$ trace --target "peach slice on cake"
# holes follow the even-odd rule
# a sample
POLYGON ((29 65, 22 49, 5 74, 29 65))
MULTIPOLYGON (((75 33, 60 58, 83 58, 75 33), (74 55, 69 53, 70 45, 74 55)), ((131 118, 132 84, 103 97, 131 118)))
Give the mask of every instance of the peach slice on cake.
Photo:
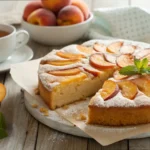
POLYGON ((5 86, 1 83, 0 84, 0 102, 5 98, 6 94, 6 90, 5 86))
POLYGON ((94 54, 90 56, 90 64, 94 67, 101 69, 107 69, 115 67, 115 64, 108 62, 105 60, 103 54, 97 53, 98 54, 94 54))
POLYGON ((150 80, 148 78, 142 77, 141 78, 137 78, 132 80, 133 84, 134 82, 138 87, 140 91, 141 91, 146 95, 150 97, 150 80))
POLYGON ((80 61, 79 59, 68 59, 64 60, 55 60, 49 61, 51 60, 47 61, 42 61, 41 64, 48 64, 56 66, 63 66, 72 64, 76 63, 80 61))
POLYGON ((121 90, 122 95, 127 98, 132 100, 133 99, 134 99, 138 91, 137 85, 132 82, 128 80, 123 80, 125 81, 118 82, 119 87, 121 90))
POLYGON ((119 58, 118 56, 116 61, 118 66, 121 67, 125 67, 130 65, 134 65, 134 59, 133 55, 129 54, 124 54, 120 55, 119 58))
POLYGON ((103 99, 106 100, 107 100, 113 97, 119 92, 119 88, 116 82, 115 82, 111 80, 106 80, 108 81, 105 81, 103 85, 101 91, 100 89, 100 94, 103 99))
POLYGON ((112 53, 116 53, 117 54, 121 48, 123 44, 123 42, 119 41, 120 42, 115 42, 109 45, 108 46, 106 50, 108 51, 106 52, 112 53))
POLYGON ((91 47, 87 47, 82 45, 77 45, 77 49, 82 52, 88 54, 92 54, 93 53, 93 49, 91 47))
POLYGON ((121 80, 127 78, 129 77, 127 75, 123 75, 119 73, 119 70, 116 70, 113 74, 114 79, 119 80, 121 80))
POLYGON ((110 54, 106 53, 108 54, 104 54, 105 59, 109 62, 112 63, 116 64, 116 62, 117 56, 110 54))
POLYGON ((82 71, 78 68, 70 68, 72 69, 59 70, 53 71, 49 71, 48 73, 53 75, 56 76, 70 76, 75 75, 80 73, 82 71))
POLYGON ((101 74, 101 71, 96 69, 89 65, 90 66, 84 66, 84 68, 83 69, 89 73, 94 74, 92 75, 97 76, 101 74))
POLYGON ((80 59, 86 57, 84 55, 80 54, 76 54, 65 52, 58 51, 57 53, 56 51, 56 55, 63 58, 70 59, 80 59))
POLYGON ((142 50, 144 49, 142 49, 136 53, 135 52, 135 57, 138 59, 140 59, 150 54, 150 49, 148 48, 146 49, 142 50))
POLYGON ((106 53, 106 46, 103 44, 99 43, 95 43, 93 47, 95 51, 104 53, 105 51, 106 53))
POLYGON ((133 45, 126 45, 122 46, 122 48, 120 50, 121 54, 131 54, 135 51, 137 47, 133 45))

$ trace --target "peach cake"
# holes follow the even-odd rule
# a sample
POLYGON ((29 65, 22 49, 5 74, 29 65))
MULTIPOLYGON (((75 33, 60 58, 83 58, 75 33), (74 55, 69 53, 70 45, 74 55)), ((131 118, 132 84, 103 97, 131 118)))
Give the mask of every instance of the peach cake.
POLYGON ((150 50, 147 45, 139 43, 122 40, 93 40, 86 43, 82 45, 71 45, 63 48, 59 50, 54 50, 41 59, 39 67, 38 74, 39 79, 39 83, 38 87, 40 95, 47 105, 53 110, 57 108, 77 101, 82 100, 90 96, 93 96, 90 102, 88 110, 88 119, 87 123, 91 124, 112 125, 126 125, 146 123, 150 122, 150 91, 150 87, 150 82, 148 76, 142 76, 136 75, 132 77, 125 75, 121 75, 118 70, 123 67, 134 64, 134 58, 141 59, 146 58, 150 59, 150 50), (96 93, 95 97, 93 95, 96 93))

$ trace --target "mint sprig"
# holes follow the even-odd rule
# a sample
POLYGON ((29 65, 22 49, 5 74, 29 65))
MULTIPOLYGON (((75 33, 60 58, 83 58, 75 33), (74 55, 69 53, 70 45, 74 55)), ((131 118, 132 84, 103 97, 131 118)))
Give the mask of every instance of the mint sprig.
POLYGON ((142 60, 141 60, 134 58, 134 65, 130 65, 122 68, 120 69, 119 73, 123 75, 132 75, 141 74, 139 75, 146 74, 150 74, 150 67, 148 65, 148 60, 149 59, 145 58, 142 60))
POLYGON ((4 117, 2 113, 0 111, 0 139, 7 137, 8 135, 6 131, 6 126, 4 117))

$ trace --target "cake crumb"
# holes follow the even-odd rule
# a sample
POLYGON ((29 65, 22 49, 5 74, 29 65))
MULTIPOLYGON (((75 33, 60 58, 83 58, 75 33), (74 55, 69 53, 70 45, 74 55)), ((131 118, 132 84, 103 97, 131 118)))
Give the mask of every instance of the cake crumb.
POLYGON ((82 113, 80 113, 79 116, 78 115, 76 119, 81 121, 85 121, 86 120, 86 116, 82 113))
POLYGON ((48 109, 43 107, 42 107, 39 109, 41 113, 47 113, 48 111, 48 109))
POLYGON ((34 108, 38 108, 38 104, 32 104, 33 109, 34 108))
POLYGON ((37 87, 35 90, 34 88, 34 93, 37 95, 41 94, 39 93, 39 89, 37 87))
POLYGON ((65 110, 66 110, 70 107, 68 105, 64 105, 62 108, 65 110))

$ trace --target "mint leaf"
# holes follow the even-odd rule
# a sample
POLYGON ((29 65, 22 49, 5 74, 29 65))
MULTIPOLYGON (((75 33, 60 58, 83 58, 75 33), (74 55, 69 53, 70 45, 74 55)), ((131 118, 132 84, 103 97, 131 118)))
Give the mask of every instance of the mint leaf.
POLYGON ((135 66, 127 66, 122 68, 121 68, 119 72, 120 74, 127 75, 134 75, 139 73, 137 67, 135 66))
POLYGON ((141 68, 147 68, 148 66, 148 60, 149 59, 145 58, 141 61, 142 65, 141 68))
POLYGON ((4 138, 8 136, 7 132, 2 128, 0 128, 0 139, 4 138))
POLYGON ((145 74, 143 73, 147 74, 150 74, 150 67, 146 67, 148 68, 143 68, 141 69, 141 73, 145 74))
POLYGON ((134 63, 138 70, 140 70, 141 66, 142 66, 142 64, 140 60, 135 58, 134 61, 134 63))

